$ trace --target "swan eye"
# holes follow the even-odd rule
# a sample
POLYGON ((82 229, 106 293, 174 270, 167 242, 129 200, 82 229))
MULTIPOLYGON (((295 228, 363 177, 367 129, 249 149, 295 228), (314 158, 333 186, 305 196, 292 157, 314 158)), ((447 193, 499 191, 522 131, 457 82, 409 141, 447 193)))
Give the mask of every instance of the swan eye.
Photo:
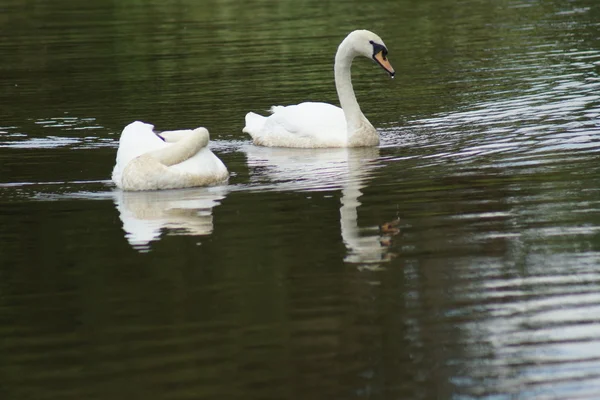
POLYGON ((381 52, 384 57, 387 56, 387 49, 383 45, 370 41, 371 45, 372 43, 373 51, 373 56, 381 52))

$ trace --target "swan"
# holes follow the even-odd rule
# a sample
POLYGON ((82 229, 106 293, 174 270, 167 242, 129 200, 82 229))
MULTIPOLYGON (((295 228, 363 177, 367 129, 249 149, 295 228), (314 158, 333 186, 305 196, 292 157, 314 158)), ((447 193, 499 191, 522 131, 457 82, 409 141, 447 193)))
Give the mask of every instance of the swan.
POLYGON ((246 115, 243 131, 252 137, 254 144, 271 147, 319 148, 329 147, 355 147, 378 146, 380 136, 362 112, 355 96, 351 81, 351 65, 354 58, 359 55, 371 58, 375 61, 394 78, 395 72, 387 58, 388 51, 382 39, 374 33, 367 30, 354 30, 340 44, 335 55, 334 74, 337 92, 341 108, 327 103, 317 102, 306 102, 295 105, 270 107, 271 116, 266 117, 250 112, 246 115))
POLYGON ((154 132, 154 126, 140 121, 135 121, 125 127, 121 135, 114 168, 112 174, 112 179, 118 188, 129 191, 168 189, 213 185, 227 180, 229 173, 223 162, 208 149, 209 135, 208 130, 202 127, 192 130, 167 131, 159 133, 154 132))

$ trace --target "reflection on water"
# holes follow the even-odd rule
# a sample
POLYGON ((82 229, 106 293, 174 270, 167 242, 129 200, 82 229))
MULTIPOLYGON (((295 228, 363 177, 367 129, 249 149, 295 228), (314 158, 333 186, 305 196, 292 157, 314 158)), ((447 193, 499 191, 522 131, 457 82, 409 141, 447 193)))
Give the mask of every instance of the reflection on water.
POLYGON ((150 242, 159 239, 163 230, 168 230, 170 234, 201 236, 211 235, 213 228, 213 221, 212 210, 226 195, 228 190, 226 186, 213 187, 178 190, 151 191, 141 192, 128 192, 118 190, 114 192, 114 200, 128 241, 133 247, 143 251, 148 250, 150 242))
POLYGON ((372 264, 376 267, 383 262, 389 261, 392 256, 388 248, 391 237, 399 233, 396 222, 386 222, 379 226, 360 227, 358 223, 358 211, 361 204, 359 200, 362 194, 361 189, 369 184, 369 176, 375 168, 381 167, 378 162, 379 156, 379 148, 290 149, 284 148, 271 148, 247 145, 242 148, 247 156, 247 161, 251 171, 250 178, 254 185, 253 190, 296 191, 320 191, 341 189, 340 224, 341 235, 348 251, 344 258, 346 262, 356 264, 362 267, 372 264))
POLYGON ((398 226, 400 222, 399 218, 394 219, 377 226, 366 227, 361 229, 358 225, 358 209, 361 203, 357 200, 361 195, 360 186, 356 185, 348 185, 342 191, 340 214, 340 218, 341 234, 348 251, 344 261, 348 263, 358 264, 359 269, 368 268, 378 268, 380 264, 391 260, 398 253, 390 252, 390 246, 393 238, 401 232, 398 226))

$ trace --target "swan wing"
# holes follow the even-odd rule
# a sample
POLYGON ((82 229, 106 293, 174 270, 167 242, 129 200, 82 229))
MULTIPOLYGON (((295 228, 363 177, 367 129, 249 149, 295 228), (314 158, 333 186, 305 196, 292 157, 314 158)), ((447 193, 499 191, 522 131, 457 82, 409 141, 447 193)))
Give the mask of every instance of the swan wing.
POLYGON ((228 174, 228 170, 224 164, 211 150, 204 146, 200 151, 188 159, 178 164, 171 166, 170 169, 186 174, 208 176, 214 176, 218 180, 223 180, 227 178, 228 174))
POLYGON ((203 148, 193 156, 180 163, 170 166, 166 166, 149 154, 145 154, 129 162, 123 172, 121 181, 116 185, 125 190, 148 190, 171 189, 214 185, 225 181, 229 176, 226 166, 209 149, 203 148))
POLYGON ((284 106, 272 106, 271 111, 272 115, 265 117, 249 112, 246 118, 246 126, 243 131, 250 134, 256 144, 274 147, 341 147, 347 144, 346 122, 343 110, 331 104, 316 102, 305 102, 296 105, 284 106))
POLYGON ((135 121, 126 126, 123 130, 120 137, 116 158, 116 163, 113 169, 112 176, 113 181, 120 186, 123 171, 129 162, 143 154, 165 148, 167 145, 154 131, 154 126, 140 121, 135 121))

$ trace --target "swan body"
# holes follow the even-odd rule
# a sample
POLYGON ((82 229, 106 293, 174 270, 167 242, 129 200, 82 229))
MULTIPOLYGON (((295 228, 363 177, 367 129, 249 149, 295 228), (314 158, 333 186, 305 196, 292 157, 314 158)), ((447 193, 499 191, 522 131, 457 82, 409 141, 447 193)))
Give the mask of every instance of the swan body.
POLYGON ((213 185, 227 180, 229 175, 227 169, 220 159, 208 149, 209 133, 207 129, 201 127, 193 130, 166 131, 159 134, 155 133, 151 124, 136 121, 126 126, 122 133, 116 158, 116 164, 112 173, 112 179, 119 189, 130 191, 169 189, 213 185))
POLYGON ((351 65, 354 58, 360 55, 373 59, 393 77, 395 73, 387 58, 387 48, 380 37, 368 30, 357 30, 352 32, 341 42, 336 53, 334 66, 335 82, 341 108, 327 103, 315 102, 306 102, 295 105, 270 107, 271 115, 266 117, 249 111, 245 118, 246 124, 242 131, 251 135, 255 144, 263 146, 276 147, 318 148, 329 147, 355 147, 376 146, 380 143, 378 133, 362 112, 354 94, 351 81, 351 65))

